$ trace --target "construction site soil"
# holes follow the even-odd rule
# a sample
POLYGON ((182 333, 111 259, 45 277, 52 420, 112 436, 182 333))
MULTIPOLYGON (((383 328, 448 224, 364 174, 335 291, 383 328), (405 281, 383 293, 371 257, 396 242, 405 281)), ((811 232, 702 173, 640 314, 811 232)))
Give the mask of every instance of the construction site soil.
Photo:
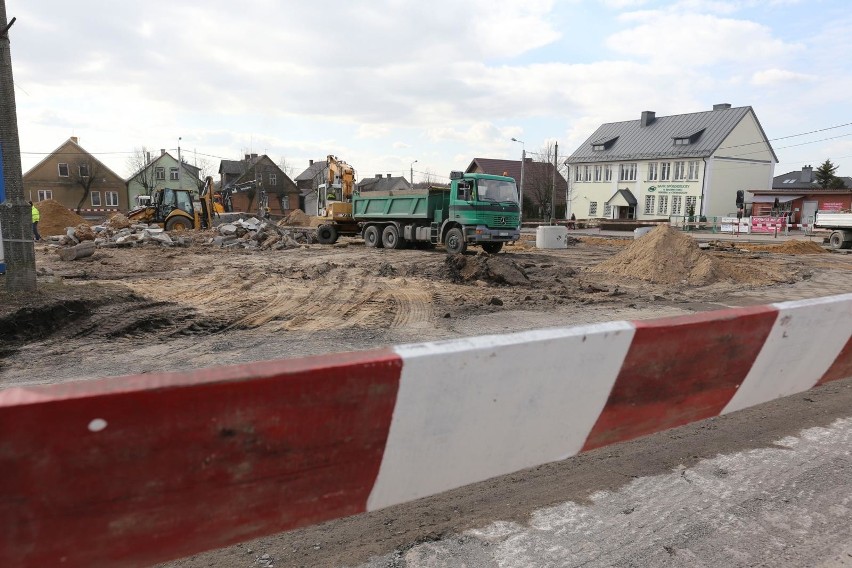
POLYGON ((703 249, 688 235, 664 226, 638 240, 570 238, 568 249, 537 250, 526 240, 493 256, 472 249, 466 255, 448 256, 443 250, 391 250, 366 248, 360 241, 343 239, 334 246, 310 245, 279 251, 224 249, 204 244, 211 235, 196 234, 189 248, 166 248, 154 244, 125 248, 98 248, 93 256, 73 261, 60 261, 54 246, 36 244, 38 291, 25 294, 0 291, 0 388, 107 376, 181 370, 469 336, 624 319, 647 319, 729 307, 822 296, 852 291, 852 256, 828 253, 819 245, 806 241, 789 241, 777 246, 713 243, 703 249))
MULTIPOLYGON (((484 334, 625 319, 635 320, 852 292, 852 255, 831 254, 810 241, 790 241, 774 246, 715 242, 701 248, 691 236, 663 227, 639 239, 568 238, 568 249, 536 250, 528 240, 492 256, 477 252, 451 257, 441 250, 390 250, 366 248, 360 241, 344 239, 335 246, 311 245, 276 251, 219 248, 206 244, 215 233, 195 233, 189 248, 163 247, 154 243, 126 248, 98 248, 92 257, 61 262, 53 245, 37 244, 38 291, 27 294, 0 292, 0 388, 127 374, 180 370, 484 334)), ((793 404, 737 413, 709 427, 703 423, 583 454, 576 458, 487 481, 424 500, 264 538, 170 562, 168 568, 275 566, 353 566, 389 552, 399 559, 413 546, 502 518, 523 522, 536 508, 572 499, 582 502, 596 491, 617 488, 638 475, 652 475, 723 451, 769 444, 811 422, 820 424, 848 412, 849 399, 825 388, 793 404)))

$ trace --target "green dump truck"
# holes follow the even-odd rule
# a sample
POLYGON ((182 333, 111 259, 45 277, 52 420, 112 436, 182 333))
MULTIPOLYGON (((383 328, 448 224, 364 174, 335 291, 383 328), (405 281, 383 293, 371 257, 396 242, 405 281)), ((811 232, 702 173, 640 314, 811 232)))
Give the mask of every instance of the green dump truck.
POLYGON ((342 235, 363 237, 367 247, 380 247, 397 249, 412 245, 444 245, 450 254, 463 253, 469 245, 479 245, 488 253, 498 253, 506 242, 516 241, 520 235, 518 192, 513 178, 492 175, 452 172, 450 187, 386 192, 355 192, 350 203, 335 203, 329 209, 334 212, 329 222, 318 227, 317 236, 320 243, 332 244, 342 235))

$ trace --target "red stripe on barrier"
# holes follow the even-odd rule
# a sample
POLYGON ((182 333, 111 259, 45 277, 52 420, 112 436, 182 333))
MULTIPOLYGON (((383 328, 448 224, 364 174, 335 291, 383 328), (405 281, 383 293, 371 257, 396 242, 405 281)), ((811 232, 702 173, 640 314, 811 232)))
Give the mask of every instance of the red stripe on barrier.
POLYGON ((0 566, 141 566, 239 542, 255 537, 364 511, 381 463, 397 393, 402 362, 391 349, 257 364, 183 374, 139 376, 0 392, 0 524, 3 528, 0 566))
POLYGON ((851 336, 838 356, 817 384, 820 385, 833 381, 842 379, 852 377, 852 338, 851 336))
POLYGON ((634 322, 636 329, 633 341, 605 406, 583 447, 584 451, 649 434, 717 415, 731 399, 744 379, 772 328, 778 314, 776 308, 761 306, 655 320, 634 322))

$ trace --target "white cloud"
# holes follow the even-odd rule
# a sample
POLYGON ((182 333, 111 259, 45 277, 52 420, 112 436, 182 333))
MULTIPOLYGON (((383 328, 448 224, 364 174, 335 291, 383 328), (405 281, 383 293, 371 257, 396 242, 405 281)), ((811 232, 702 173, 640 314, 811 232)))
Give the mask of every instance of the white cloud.
POLYGON ((758 86, 765 86, 785 84, 789 84, 795 82, 812 82, 817 80, 816 76, 780 69, 773 69, 764 70, 754 73, 751 79, 752 84, 758 86))
MULTIPOLYGON (((689 13, 655 12, 646 14, 641 19, 642 23, 626 30, 618 32, 607 38, 606 45, 615 52, 634 58, 639 58, 659 64, 686 66, 700 66, 731 62, 738 63, 759 64, 772 61, 802 48, 800 44, 789 44, 774 37, 769 27, 751 21, 722 18, 713 15, 689 13)), ((635 14, 624 19, 628 21, 635 21, 635 14)))

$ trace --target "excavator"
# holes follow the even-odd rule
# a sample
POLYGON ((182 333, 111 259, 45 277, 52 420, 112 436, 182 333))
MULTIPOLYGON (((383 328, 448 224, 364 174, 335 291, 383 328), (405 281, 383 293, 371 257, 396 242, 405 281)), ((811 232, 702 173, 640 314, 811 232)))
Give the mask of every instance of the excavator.
MULTIPOLYGON (((317 205, 317 215, 338 226, 345 225, 357 230, 357 224, 352 218, 352 205, 351 201, 355 185, 355 171, 352 166, 332 155, 327 155, 327 175, 325 183, 318 186, 317 205)), ((318 226, 317 236, 320 243, 330 243, 336 241, 336 234, 331 223, 318 226)))
POLYGON ((176 231, 212 228, 214 215, 218 215, 223 209, 221 205, 215 201, 214 183, 212 176, 207 176, 200 191, 200 203, 193 200, 193 190, 185 189, 159 189, 155 191, 149 204, 138 207, 128 212, 127 217, 131 222, 140 222, 161 225, 168 231, 176 231))

